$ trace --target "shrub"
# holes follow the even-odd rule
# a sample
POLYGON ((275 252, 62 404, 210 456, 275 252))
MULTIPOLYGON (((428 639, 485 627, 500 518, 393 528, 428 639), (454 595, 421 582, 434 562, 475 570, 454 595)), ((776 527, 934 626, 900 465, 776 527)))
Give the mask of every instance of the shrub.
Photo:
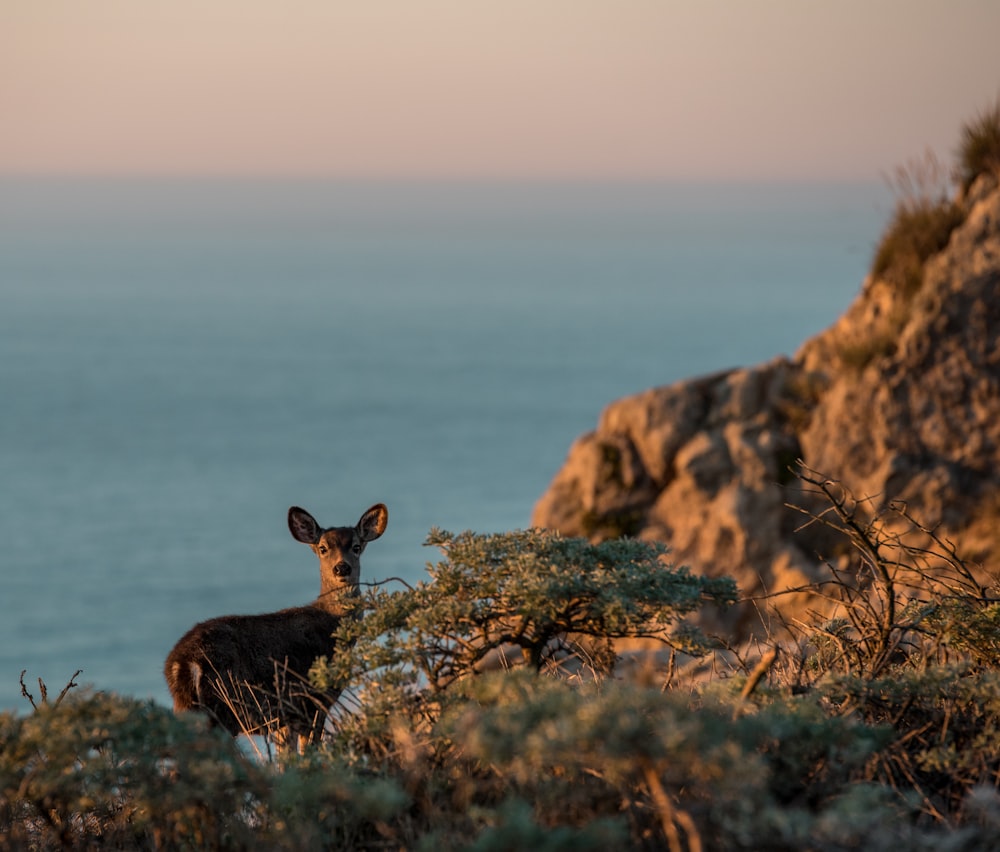
POLYGON ((665 563, 666 546, 627 539, 610 540, 598 544, 532 529, 488 536, 466 532, 458 535, 434 530, 427 542, 440 548, 445 558, 428 569, 432 580, 402 592, 371 594, 366 617, 343 625, 342 638, 352 649, 314 667, 313 673, 321 687, 341 682, 356 683, 359 675, 376 671, 383 677, 387 668, 407 671, 434 692, 441 692, 456 680, 479 672, 491 659, 510 657, 536 670, 584 664, 600 673, 608 673, 615 663, 613 640, 629 637, 657 638, 670 646, 693 654, 707 651, 706 640, 684 618, 709 603, 725 607, 736 599, 736 586, 730 578, 707 578, 665 563))
POLYGON ((719 654, 712 678, 674 677, 674 652, 708 653, 712 644, 686 622, 706 604, 726 604, 735 595, 731 580, 702 578, 663 563, 664 548, 628 540, 595 545, 533 530, 490 536, 431 532, 444 557, 416 589, 367 595, 368 612, 342 628, 355 647, 313 670, 316 684, 349 682, 330 737, 319 747, 272 762, 248 760, 227 736, 147 703, 100 694, 64 695, 25 718, 0 715, 0 847, 63 848, 427 849, 670 849, 878 850, 991 848, 1000 825, 1000 684, 1000 599, 957 556, 954 548, 891 504, 882 514, 832 480, 800 468, 807 523, 824 523, 845 537, 859 557, 850 570, 830 566, 830 576, 813 589, 831 611, 791 625, 760 654, 719 654), (654 636, 672 648, 667 669, 629 680, 615 678, 613 637, 654 636))
POLYGON ((797 473, 812 506, 793 506, 813 523, 828 527, 848 540, 856 556, 847 570, 827 565, 831 577, 820 588, 829 612, 822 622, 809 628, 810 637, 822 637, 823 644, 838 643, 837 665, 846 673, 878 679, 902 659, 923 670, 934 663, 975 656, 995 661, 997 645, 991 629, 997 618, 996 580, 987 585, 960 557, 954 546, 911 516, 904 502, 890 501, 883 510, 876 510, 869 499, 858 499, 844 484, 801 465, 797 473), (960 638, 954 634, 958 617, 971 629, 962 629, 960 638))
POLYGON ((852 676, 836 677, 820 690, 839 712, 854 715, 867 725, 888 727, 892 734, 862 775, 867 779, 897 790, 908 789, 917 795, 924 815, 945 824, 960 816, 967 798, 979 785, 994 785, 1000 771, 1000 672, 977 672, 963 663, 930 667, 923 671, 904 665, 884 677, 874 679, 852 676))
POLYGON ((390 825, 404 825, 412 800, 396 779, 360 772, 333 756, 311 748, 306 755, 286 755, 279 771, 272 774, 272 790, 261 816, 267 816, 255 838, 263 846, 265 842, 284 849, 359 849, 383 847, 400 833, 399 828, 389 829, 390 825))
POLYGON ((995 104, 979 113, 975 118, 963 125, 958 153, 958 161, 957 175, 963 190, 968 191, 975 179, 982 174, 1000 172, 1000 96, 995 104))
POLYGON ((843 484, 803 467, 798 472, 807 496, 820 498, 811 508, 796 507, 813 522, 833 528, 849 541, 857 557, 846 569, 829 566, 830 578, 816 588, 827 604, 826 616, 791 632, 800 636, 797 660, 787 662, 785 686, 795 692, 815 692, 829 712, 887 728, 892 734, 859 776, 862 780, 909 793, 920 803, 920 814, 938 824, 952 824, 965 815, 969 802, 983 784, 993 785, 1000 776, 1000 599, 996 577, 973 571, 959 556, 954 545, 912 517, 904 504, 892 502, 877 511, 870 500, 858 500, 843 484))
POLYGON ((244 848, 253 835, 248 817, 265 794, 266 785, 260 768, 246 761, 228 736, 209 730, 203 717, 180 718, 154 704, 102 693, 82 693, 53 705, 43 703, 28 717, 20 718, 8 713, 0 716, 0 847, 50 849, 189 847, 244 848))

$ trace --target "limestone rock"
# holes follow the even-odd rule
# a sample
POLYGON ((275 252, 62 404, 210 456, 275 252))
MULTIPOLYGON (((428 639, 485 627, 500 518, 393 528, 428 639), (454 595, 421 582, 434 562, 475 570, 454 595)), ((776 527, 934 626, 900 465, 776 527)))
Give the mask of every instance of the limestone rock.
MULTIPOLYGON (((832 327, 806 342, 795 357, 658 387, 611 403, 601 415, 596 429, 573 443, 565 463, 534 509, 532 524, 597 539, 624 534, 669 542, 675 560, 707 574, 734 576, 745 594, 793 588, 818 575, 821 560, 837 557, 835 540, 819 529, 796 532, 804 517, 785 506, 804 499, 788 467, 800 456, 809 467, 842 481, 859 496, 871 496, 876 507, 904 499, 913 515, 961 544, 964 558, 987 563, 1000 553, 1000 188, 994 179, 979 181, 967 194, 965 221, 952 234, 948 246, 925 264, 922 285, 915 294, 870 277, 852 306, 832 327)), ((735 616, 739 629, 753 629, 746 610, 735 616)))

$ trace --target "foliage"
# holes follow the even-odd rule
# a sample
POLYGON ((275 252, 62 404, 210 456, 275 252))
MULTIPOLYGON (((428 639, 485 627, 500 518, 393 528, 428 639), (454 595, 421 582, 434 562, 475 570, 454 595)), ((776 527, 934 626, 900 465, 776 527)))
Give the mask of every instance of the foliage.
MULTIPOLYGON (((790 649, 783 680, 795 692, 815 692, 830 713, 862 720, 866 725, 886 727, 893 735, 867 765, 860 778, 888 789, 906 792, 919 806, 920 815, 941 824, 953 824, 969 814, 970 801, 986 787, 994 790, 1000 783, 1000 599, 996 575, 974 570, 961 559, 954 545, 912 517, 904 504, 891 502, 877 511, 871 500, 859 500, 841 483, 802 466, 798 472, 806 497, 820 498, 820 509, 794 506, 806 515, 808 524, 825 524, 849 539, 857 559, 839 568, 829 564, 830 578, 815 589, 825 603, 824 615, 811 624, 787 626, 800 640, 790 649)), ((992 819, 998 815, 999 799, 992 806, 992 819)))
POLYGON ((968 191, 976 178, 983 174, 1000 172, 1000 97, 995 103, 978 114, 975 118, 963 125, 958 153, 959 160, 957 169, 958 177, 964 191, 968 191))
POLYGON ((625 808, 633 837, 662 835, 669 846, 711 841, 710 847, 729 846, 737 836, 752 841, 751 846, 780 848, 782 832, 793 845, 798 831, 791 816, 800 808, 800 825, 811 822, 805 778, 838 775, 843 782, 862 765, 877 741, 877 735, 849 720, 827 717, 803 700, 774 702, 760 712, 745 712, 738 695, 725 688, 695 694, 610 682, 575 685, 557 680, 495 675, 469 683, 468 701, 443 723, 466 757, 472 757, 504 778, 506 786, 539 805, 543 814, 559 814, 562 819, 601 813, 612 807, 625 808))
POLYGON ((899 168, 891 182, 896 192, 897 200, 894 214, 877 248, 872 267, 872 274, 889 282, 899 289, 905 300, 911 299, 922 287, 923 267, 927 259, 945 248, 952 232, 964 220, 964 212, 959 204, 947 199, 947 185, 943 177, 944 170, 932 153, 927 152, 922 159, 914 160, 899 168))
POLYGON ((267 839, 276 847, 291 849, 352 849, 378 847, 395 834, 386 825, 402 820, 411 804, 410 797, 395 780, 361 772, 314 749, 302 756, 286 756, 280 771, 273 777, 270 797, 262 813, 267 819, 261 823, 269 830, 259 832, 258 840, 267 839))
POLYGON ((919 796, 924 813, 946 823, 959 814, 968 795, 982 784, 995 787, 1000 769, 1000 672, 976 673, 964 664, 950 666, 935 666, 921 672, 907 667, 875 680, 855 677, 836 678, 822 689, 840 712, 850 712, 868 724, 891 725, 895 735, 879 753, 864 775, 893 789, 909 789, 919 796))
POLYGON ((819 523, 848 538, 856 558, 844 569, 828 563, 830 577, 821 590, 831 614, 809 632, 815 645, 834 660, 844 672, 870 678, 878 678, 904 658, 923 667, 953 658, 958 650, 996 660, 996 639, 990 630, 997 617, 996 589, 988 588, 959 556, 953 545, 914 519, 903 502, 890 502, 883 511, 874 511, 871 499, 859 500, 842 484, 802 465, 797 473, 805 498, 819 498, 821 510, 792 505, 808 519, 803 527, 819 523), (973 626, 974 632, 956 627, 956 617, 973 626))
POLYGON ((560 666, 591 639, 587 663, 604 674, 615 664, 612 640, 628 637, 654 637, 680 649, 696 652, 705 648, 705 639, 683 619, 709 602, 725 607, 735 599, 737 589, 730 578, 706 578, 664 563, 665 546, 625 538, 596 544, 535 530, 483 535, 467 532, 457 535, 434 529, 426 542, 441 549, 445 558, 429 569, 430 580, 406 591, 371 594, 366 618, 346 624, 341 636, 352 650, 313 668, 320 685, 356 681, 358 674, 403 666, 435 692, 441 692, 454 681, 479 671, 492 657, 512 652, 534 670, 560 666))
POLYGON ((857 556, 855 569, 836 567, 813 591, 826 605, 813 622, 789 625, 762 655, 747 654, 708 680, 674 676, 678 655, 715 653, 687 621, 701 607, 731 600, 732 582, 702 578, 663 563, 663 548, 627 540, 595 544, 532 531, 493 535, 431 533, 444 555, 426 582, 402 592, 372 591, 364 615, 343 626, 353 650, 315 669, 316 684, 349 689, 337 710, 336 729, 319 747, 271 761, 252 759, 196 716, 179 718, 150 704, 98 693, 64 695, 24 718, 0 715, 0 846, 37 848, 500 849, 874 849, 986 849, 1000 827, 1000 601, 957 556, 955 549, 893 505, 882 513, 815 471, 800 469, 806 524, 826 524, 847 538, 857 556), (644 637, 659 636, 670 664, 630 681, 613 676, 614 637, 644 637))
POLYGON ((241 756, 229 738, 208 730, 204 718, 180 718, 153 704, 101 693, 84 693, 53 705, 44 703, 24 719, 9 713, 0 716, 0 846, 41 848, 124 848, 192 846, 241 849, 253 835, 246 818, 265 791, 264 773, 241 756))

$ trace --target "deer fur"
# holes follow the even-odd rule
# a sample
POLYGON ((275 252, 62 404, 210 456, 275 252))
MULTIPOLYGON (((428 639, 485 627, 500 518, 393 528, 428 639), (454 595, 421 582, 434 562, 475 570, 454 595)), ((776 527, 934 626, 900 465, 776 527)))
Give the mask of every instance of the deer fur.
POLYGON ((288 743, 292 734, 298 738, 298 748, 321 737, 329 706, 340 693, 320 693, 309 685, 308 672, 316 658, 335 652, 334 633, 350 608, 348 599, 357 594, 360 575, 360 557, 367 544, 384 534, 389 513, 382 503, 367 509, 355 527, 322 528, 305 509, 290 507, 287 520, 292 537, 312 547, 320 562, 320 595, 311 604, 263 614, 222 616, 197 624, 178 641, 166 659, 164 671, 176 713, 192 710, 206 711, 212 723, 234 734, 269 734, 280 747, 288 743))

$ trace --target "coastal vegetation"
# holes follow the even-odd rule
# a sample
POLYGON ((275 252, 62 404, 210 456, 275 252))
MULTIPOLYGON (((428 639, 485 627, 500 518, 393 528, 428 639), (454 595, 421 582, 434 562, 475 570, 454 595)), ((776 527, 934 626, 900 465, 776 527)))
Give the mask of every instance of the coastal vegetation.
POLYGON ((997 174, 1000 170, 1000 96, 994 104, 978 113, 974 118, 963 125, 958 153, 957 177, 964 193, 968 191, 977 178, 984 174, 997 174))
POLYGON ((923 267, 927 259, 945 248, 952 231, 964 220, 964 210, 959 202, 948 197, 947 171, 930 150, 924 156, 898 168, 890 182, 897 198, 894 214, 877 248, 872 266, 872 275, 887 280, 902 291, 906 299, 912 298, 919 290, 922 283, 923 267))
POLYGON ((351 648, 314 666, 312 681, 321 688, 352 684, 322 745, 300 755, 272 754, 266 740, 255 755, 193 714, 178 717, 150 702, 70 688, 54 702, 40 701, 28 716, 0 715, 0 844, 8 848, 61 849, 202 848, 333 849, 792 849, 988 848, 1000 824, 1000 598, 958 556, 954 548, 896 506, 882 515, 834 481, 801 467, 796 476, 823 508, 796 507, 807 524, 825 524, 862 556, 862 571, 848 576, 831 563, 826 577, 811 588, 816 616, 809 622, 782 620, 776 598, 757 600, 769 638, 738 646, 698 630, 688 617, 732 602, 737 590, 727 578, 708 579, 668 565, 663 547, 630 539, 594 544, 538 531, 490 535, 430 533, 443 557, 415 588, 370 590, 339 638, 351 648), (900 531, 900 521, 924 536, 919 547, 900 531))

